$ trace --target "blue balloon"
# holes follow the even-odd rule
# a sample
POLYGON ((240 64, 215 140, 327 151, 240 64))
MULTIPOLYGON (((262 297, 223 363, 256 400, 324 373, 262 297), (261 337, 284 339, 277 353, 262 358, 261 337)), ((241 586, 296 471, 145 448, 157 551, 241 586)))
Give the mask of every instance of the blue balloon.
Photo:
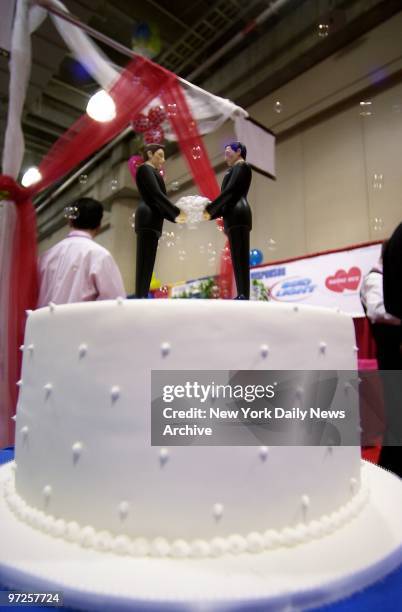
POLYGON ((251 249, 250 252, 249 260, 250 266, 253 266, 261 264, 263 260, 263 254, 261 250, 257 249, 251 249))

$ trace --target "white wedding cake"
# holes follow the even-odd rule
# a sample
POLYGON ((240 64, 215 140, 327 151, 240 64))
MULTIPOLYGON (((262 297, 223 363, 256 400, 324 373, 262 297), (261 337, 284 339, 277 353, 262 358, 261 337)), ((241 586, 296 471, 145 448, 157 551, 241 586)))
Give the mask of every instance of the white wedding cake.
MULTIPOLYGON (((395 567, 401 527, 389 527, 396 520, 389 510, 397 479, 376 468, 364 468, 378 482, 378 504, 386 504, 379 513, 367 478, 362 478, 359 446, 184 446, 151 446, 151 371, 330 370, 356 370, 356 346, 352 319, 343 313, 320 308, 260 302, 199 300, 120 300, 52 306, 28 314, 16 425, 16 465, 1 468, 0 520, 5 527, 0 562, 0 577, 11 586, 46 585, 72 594, 67 603, 88 609, 141 609, 141 601, 154 602, 156 611, 163 610, 163 602, 204 602, 214 610, 213 602, 238 602, 251 597, 288 605, 328 601, 361 587, 395 567), (378 529, 382 536, 371 547, 366 535, 378 529), (85 597, 78 600, 74 588, 85 597), (370 572, 360 570, 371 563, 370 572)), ((354 427, 358 428, 358 400, 354 400, 354 427)))
POLYGON ((332 522, 350 519, 363 498, 360 488, 360 449, 356 447, 285 447, 233 446, 151 447, 151 370, 356 369, 353 323, 348 316, 322 309, 251 302, 180 300, 126 301, 50 306, 30 314, 27 325, 17 419, 16 458, 17 465, 14 503, 21 499, 24 515, 32 524, 54 534, 96 548, 121 548, 128 554, 193 556, 259 550, 281 541, 281 537, 305 539, 334 528, 332 522))

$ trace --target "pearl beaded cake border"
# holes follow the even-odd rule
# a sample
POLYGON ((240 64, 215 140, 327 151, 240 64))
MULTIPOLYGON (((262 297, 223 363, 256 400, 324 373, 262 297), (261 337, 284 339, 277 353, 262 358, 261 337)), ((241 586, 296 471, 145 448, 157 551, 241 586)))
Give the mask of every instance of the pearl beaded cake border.
POLYGON ((171 542, 160 536, 152 540, 141 538, 132 538, 126 535, 114 535, 106 530, 98 531, 88 525, 83 527, 74 521, 68 522, 60 518, 56 518, 30 506, 16 493, 14 476, 10 476, 4 483, 3 494, 10 509, 18 519, 35 529, 54 537, 77 544, 85 548, 122 555, 137 557, 155 557, 192 558, 219 557, 225 554, 258 553, 284 547, 291 547, 323 537, 334 532, 357 516, 369 498, 368 486, 362 484, 357 494, 348 502, 336 511, 319 519, 278 530, 270 529, 262 533, 250 532, 245 536, 234 534, 224 537, 216 537, 210 540, 196 539, 190 542, 183 539, 177 539, 171 542))

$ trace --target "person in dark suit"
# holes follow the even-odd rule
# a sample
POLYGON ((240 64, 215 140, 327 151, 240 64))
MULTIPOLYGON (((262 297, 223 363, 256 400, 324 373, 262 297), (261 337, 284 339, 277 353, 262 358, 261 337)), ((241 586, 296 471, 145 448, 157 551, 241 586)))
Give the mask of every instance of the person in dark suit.
MULTIPOLYGON (((402 364, 401 350, 402 335, 399 328, 395 333, 393 341, 396 346, 394 352, 395 356, 391 363, 384 369, 391 370, 389 381, 386 387, 386 396, 390 398, 389 403, 390 407, 387 414, 387 430, 385 434, 386 444, 382 447, 379 459, 379 465, 395 473, 402 478, 402 364)), ((395 230, 387 242, 382 254, 383 264, 383 294, 385 311, 402 320, 402 222, 395 230)))
POLYGON ((251 166, 245 161, 247 153, 245 145, 240 142, 233 142, 225 147, 225 160, 229 168, 223 179, 220 195, 205 208, 204 216, 206 220, 223 217, 225 232, 228 236, 238 295, 236 299, 249 299, 250 293, 249 260, 250 242, 249 236, 252 226, 252 216, 250 207, 247 201, 247 196, 252 178, 251 166))
POLYGON ((141 198, 135 214, 135 231, 137 235, 137 252, 135 298, 146 298, 148 295, 155 261, 158 242, 162 232, 164 218, 177 223, 186 223, 186 215, 178 207, 171 203, 166 194, 166 187, 160 171, 165 161, 164 148, 161 144, 150 144, 144 148, 144 157, 145 163, 139 166, 136 175, 136 182, 141 198))

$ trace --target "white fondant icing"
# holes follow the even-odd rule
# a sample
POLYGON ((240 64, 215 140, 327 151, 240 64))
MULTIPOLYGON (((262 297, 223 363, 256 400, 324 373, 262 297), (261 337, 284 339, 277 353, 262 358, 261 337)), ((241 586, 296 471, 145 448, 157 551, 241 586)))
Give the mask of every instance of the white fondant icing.
MULTIPOLYGON (((314 501, 308 512, 309 520, 319 522, 321 518, 348 504, 353 497, 349 484, 351 476, 357 479, 356 496, 360 490, 360 459, 358 447, 339 447, 327 461, 327 448, 271 446, 266 465, 259 446, 223 447, 196 446, 175 448, 168 469, 160 469, 166 449, 156 449, 150 444, 151 370, 164 368, 175 370, 235 370, 266 369, 266 364, 256 355, 262 336, 269 342, 270 366, 273 370, 355 369, 356 358, 346 347, 353 345, 353 324, 351 318, 323 309, 300 307, 297 317, 290 317, 290 306, 257 302, 244 303, 240 309, 235 301, 173 300, 135 300, 124 302, 124 308, 118 310, 113 302, 95 302, 57 306, 57 318, 46 308, 35 311, 27 321, 25 345, 34 344, 40 360, 24 357, 22 375, 24 382, 24 405, 18 407, 30 428, 30 438, 35 441, 27 453, 18 430, 15 452, 20 466, 16 476, 17 493, 34 511, 43 508, 42 483, 57 483, 57 495, 52 496, 52 514, 67 523, 64 538, 76 541, 83 526, 91 526, 95 531, 94 548, 109 550, 115 534, 130 537, 130 554, 136 556, 151 554, 151 542, 160 537, 170 544, 170 557, 183 555, 183 541, 187 555, 204 554, 207 541, 210 556, 259 545, 248 535, 258 533, 272 546, 284 528, 294 528, 303 519, 300 507, 300 491, 307 491, 314 501), (71 462, 72 442, 78 439, 85 440, 85 459, 76 470, 71 462), (58 393, 53 393, 49 406, 43 404, 43 383, 50 379, 58 393), (317 349, 322 328, 326 330, 326 340, 331 349, 323 360, 317 349), (84 337, 92 357, 80 365, 76 355, 84 337), (109 409, 114 380, 119 382, 118 412, 109 409), (224 520, 213 520, 213 506, 218 503, 225 507, 224 520), (122 499, 132 508, 123 522, 117 510, 122 499), (161 362, 161 351, 165 344, 169 345, 169 360, 161 362), (299 490, 286 483, 291 471, 299 490), (164 340, 168 328, 171 335, 168 343, 164 340), (40 449, 51 448, 51 456, 40 449)), ((40 513, 33 521, 42 521, 40 513)))

